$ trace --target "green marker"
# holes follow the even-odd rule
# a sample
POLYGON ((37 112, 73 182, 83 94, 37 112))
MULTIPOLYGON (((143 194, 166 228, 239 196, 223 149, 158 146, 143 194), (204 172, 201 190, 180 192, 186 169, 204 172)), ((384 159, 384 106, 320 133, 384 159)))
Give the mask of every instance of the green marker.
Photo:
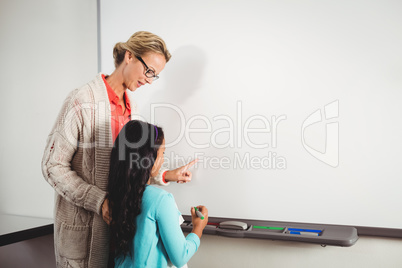
POLYGON ((260 229, 276 230, 283 230, 285 229, 281 227, 277 227, 263 226, 257 226, 253 225, 253 228, 260 229))
POLYGON ((198 217, 200 217, 202 221, 204 219, 204 215, 199 211, 197 207, 194 207, 196 213, 198 217))

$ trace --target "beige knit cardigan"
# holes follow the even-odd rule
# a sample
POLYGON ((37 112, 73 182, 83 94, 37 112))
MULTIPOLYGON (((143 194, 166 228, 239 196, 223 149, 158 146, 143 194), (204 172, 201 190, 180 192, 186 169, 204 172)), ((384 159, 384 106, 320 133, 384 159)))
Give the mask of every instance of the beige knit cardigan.
MULTIPOLYGON (((57 267, 90 267, 99 268, 107 266, 109 245, 109 231, 108 226, 102 219, 101 207, 106 196, 111 148, 113 144, 111 128, 111 116, 110 105, 105 85, 100 73, 95 79, 83 86, 71 92, 66 99, 54 126, 48 137, 46 146, 42 161, 42 171, 45 178, 56 191, 56 195, 54 215, 54 228, 55 250, 57 267)), ((138 119, 137 106, 130 97, 132 119, 138 119)), ((152 179, 153 183, 164 185, 161 176, 162 170, 156 177, 152 179)))

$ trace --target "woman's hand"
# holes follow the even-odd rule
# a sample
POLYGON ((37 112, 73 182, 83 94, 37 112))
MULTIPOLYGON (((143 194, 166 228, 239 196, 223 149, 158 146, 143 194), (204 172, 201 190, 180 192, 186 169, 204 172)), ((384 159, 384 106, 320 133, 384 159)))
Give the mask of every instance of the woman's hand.
POLYGON ((191 181, 192 175, 192 174, 188 169, 195 164, 198 160, 197 158, 189 163, 183 166, 173 170, 166 171, 165 175, 165 179, 167 182, 171 181, 175 181, 178 183, 186 183, 190 181, 191 181))
POLYGON ((103 203, 102 206, 102 216, 104 221, 109 225, 110 225, 111 221, 111 219, 109 211, 109 202, 107 198, 106 198, 103 203))
POLYGON ((204 218, 205 219, 202 219, 199 217, 197 215, 194 207, 191 208, 192 222, 193 226, 192 233, 195 233, 200 239, 203 231, 208 222, 208 209, 204 206, 197 206, 197 209, 203 214, 204 218))

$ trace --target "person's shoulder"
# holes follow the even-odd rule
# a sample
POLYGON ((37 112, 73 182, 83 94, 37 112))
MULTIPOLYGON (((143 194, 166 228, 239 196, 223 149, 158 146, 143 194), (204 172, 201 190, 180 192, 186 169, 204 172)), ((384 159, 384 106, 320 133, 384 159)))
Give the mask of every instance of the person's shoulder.
POLYGON ((157 203, 163 200, 170 199, 174 199, 173 195, 165 190, 156 186, 150 185, 149 184, 146 188, 148 198, 151 198, 154 202, 157 201, 157 203))
POLYGON ((169 200, 173 199, 173 198, 172 194, 160 188, 151 185, 147 185, 145 190, 143 196, 142 202, 145 208, 150 209, 157 209, 160 205, 160 204, 164 203, 169 200))
POLYGON ((71 91, 69 95, 69 98, 79 103, 84 103, 93 102, 94 100, 94 95, 98 93, 96 92, 101 92, 105 94, 106 90, 102 77, 102 73, 98 73, 93 79, 71 91))
POLYGON ((146 208, 155 212, 155 218, 159 219, 168 216, 177 215, 177 216, 181 215, 180 211, 179 211, 173 195, 165 190, 155 186, 148 185, 144 194, 145 199, 143 199, 143 204, 146 204, 146 208))
POLYGON ((81 100, 88 101, 91 96, 93 96, 93 92, 97 90, 103 90, 103 89, 102 85, 103 81, 99 73, 94 79, 82 85, 74 90, 73 93, 75 95, 77 99, 81 100))
POLYGON ((92 97, 92 91, 88 84, 85 84, 71 91, 68 95, 65 101, 75 106, 83 103, 87 103, 91 101, 92 97))
POLYGON ((153 196, 155 198, 161 198, 167 195, 171 195, 171 194, 163 189, 160 188, 152 185, 148 185, 147 184, 146 189, 147 194, 153 196))

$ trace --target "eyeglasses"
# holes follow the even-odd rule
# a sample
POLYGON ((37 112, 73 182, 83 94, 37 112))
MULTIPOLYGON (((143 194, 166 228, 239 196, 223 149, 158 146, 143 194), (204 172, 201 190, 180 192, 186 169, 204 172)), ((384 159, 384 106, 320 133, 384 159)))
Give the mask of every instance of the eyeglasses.
POLYGON ((146 69, 145 72, 145 76, 148 78, 152 78, 153 80, 154 81, 158 79, 159 77, 159 76, 155 74, 154 70, 150 69, 146 64, 141 57, 137 56, 135 57, 144 65, 146 69))

